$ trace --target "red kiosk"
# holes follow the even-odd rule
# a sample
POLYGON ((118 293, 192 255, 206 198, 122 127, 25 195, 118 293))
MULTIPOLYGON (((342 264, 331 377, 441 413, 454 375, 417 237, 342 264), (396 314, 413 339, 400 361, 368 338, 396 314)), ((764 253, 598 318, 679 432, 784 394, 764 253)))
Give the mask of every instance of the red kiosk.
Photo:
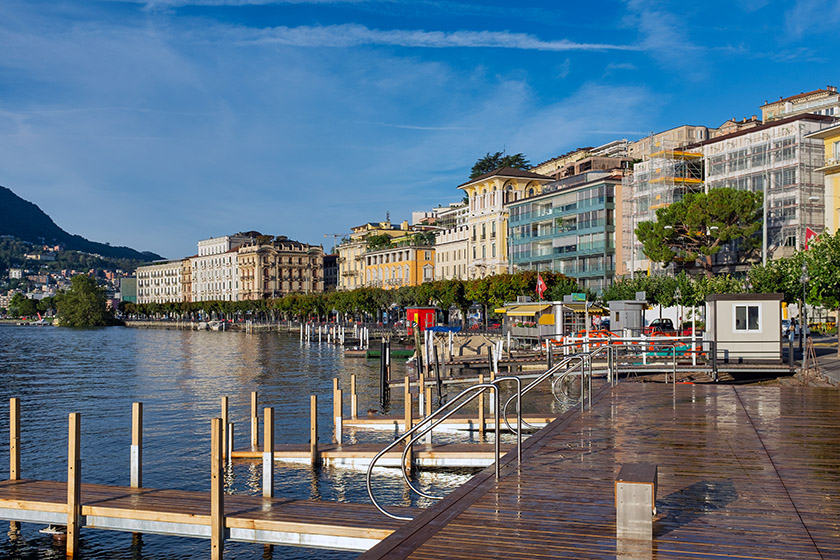
POLYGON ((414 325, 416 324, 420 332, 436 325, 436 307, 411 307, 406 309, 407 327, 407 335, 414 335, 414 325))

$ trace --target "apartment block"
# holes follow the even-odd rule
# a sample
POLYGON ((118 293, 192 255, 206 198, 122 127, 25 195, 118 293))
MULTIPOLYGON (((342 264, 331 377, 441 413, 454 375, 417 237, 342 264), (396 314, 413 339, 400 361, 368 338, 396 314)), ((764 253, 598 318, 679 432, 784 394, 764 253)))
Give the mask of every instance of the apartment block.
POLYGON ((824 201, 825 213, 824 222, 825 232, 834 233, 840 228, 840 125, 833 125, 816 132, 809 134, 807 138, 823 141, 824 145, 824 163, 815 170, 824 174, 824 201))

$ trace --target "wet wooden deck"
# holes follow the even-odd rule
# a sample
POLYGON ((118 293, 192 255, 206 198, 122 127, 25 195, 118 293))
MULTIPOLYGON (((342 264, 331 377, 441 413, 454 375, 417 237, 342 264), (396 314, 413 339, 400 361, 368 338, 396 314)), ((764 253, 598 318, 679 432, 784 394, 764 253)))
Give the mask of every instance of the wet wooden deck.
POLYGON ((807 559, 840 559, 840 391, 833 389, 625 383, 613 389, 603 388, 594 398, 592 410, 570 412, 525 442, 523 463, 519 469, 511 453, 505 457, 499 483, 489 468, 360 557, 366 560, 385 558, 444 559, 623 558, 692 559, 696 558, 807 559), (660 467, 653 540, 647 544, 615 539, 614 478, 623 463, 652 462, 660 467))

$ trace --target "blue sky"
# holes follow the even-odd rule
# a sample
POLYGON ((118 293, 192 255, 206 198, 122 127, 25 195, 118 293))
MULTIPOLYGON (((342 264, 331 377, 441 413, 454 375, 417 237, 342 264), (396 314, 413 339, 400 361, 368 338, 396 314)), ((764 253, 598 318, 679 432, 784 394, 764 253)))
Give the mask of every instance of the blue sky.
POLYGON ((0 14, 0 183, 46 210, 61 227, 92 239, 154 251, 173 259, 195 253, 196 240, 251 229, 331 247, 331 235, 368 221, 408 219, 411 213, 462 198, 455 187, 467 179, 472 164, 487 151, 523 152, 534 164, 578 147, 634 138, 682 124, 717 126, 729 118, 760 114, 759 105, 773 99, 840 83, 837 59, 840 0, 769 2, 754 0, 667 3, 639 0, 584 3, 363 0, 182 0, 114 1, 2 0, 0 14))

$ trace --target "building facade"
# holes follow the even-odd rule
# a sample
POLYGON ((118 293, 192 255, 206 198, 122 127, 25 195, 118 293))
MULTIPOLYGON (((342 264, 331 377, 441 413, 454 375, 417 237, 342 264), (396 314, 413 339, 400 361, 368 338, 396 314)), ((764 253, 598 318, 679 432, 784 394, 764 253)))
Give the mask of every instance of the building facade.
POLYGON ((824 143, 824 160, 822 164, 816 171, 824 173, 824 204, 825 210, 824 223, 825 231, 834 234, 840 227, 840 124, 836 124, 808 135, 809 138, 819 140, 824 143))
POLYGON ((371 287, 379 287, 385 289, 394 289, 406 286, 414 286, 434 280, 435 262, 435 247, 430 245, 419 245, 415 246, 397 246, 365 253, 364 257, 365 267, 365 285, 371 287))
POLYGON ((138 304, 180 302, 185 301, 182 280, 182 260, 174 260, 139 266, 136 270, 136 295, 138 304))
POLYGON ((823 141, 808 135, 830 125, 835 120, 828 116, 803 113, 795 116, 771 121, 757 127, 709 140, 700 144, 705 162, 705 191, 720 187, 727 187, 766 193, 768 253, 768 259, 789 256, 805 247, 805 228, 810 228, 818 233, 824 229, 825 191, 823 174, 819 170, 824 164, 825 147, 823 141))
POLYGON ((470 229, 468 224, 469 218, 469 207, 463 203, 456 203, 446 207, 437 208, 434 210, 435 218, 434 223, 437 228, 435 232, 435 267, 434 276, 435 280, 446 280, 453 279, 468 280, 468 262, 467 255, 469 248, 469 241, 470 229))
POLYGON ((372 222, 351 228, 351 233, 336 248, 338 255, 338 290, 351 290, 365 286, 365 261, 364 256, 367 251, 367 241, 369 237, 374 236, 386 235, 393 238, 404 235, 409 229, 408 223, 404 222, 398 227, 392 225, 389 220, 384 222, 372 222))
POLYGON ((575 279, 581 287, 599 292, 612 283, 616 269, 616 202, 621 199, 622 179, 621 173, 605 171, 592 171, 544 185, 541 192, 508 204, 509 218, 510 258, 512 271, 537 270, 551 270, 575 279))
POLYGON ((253 243, 260 234, 256 232, 245 232, 198 241, 198 255, 190 259, 191 265, 191 289, 192 301, 239 301, 239 277, 237 251, 240 246, 253 243))
POLYGON ((508 212, 506 204, 542 193, 542 186, 550 182, 552 178, 527 171, 506 167, 482 175, 458 186, 467 193, 469 213, 467 223, 469 227, 469 242, 467 254, 467 274, 470 279, 484 277, 508 272, 508 212))
POLYGON ((763 122, 784 119, 796 115, 809 113, 836 117, 840 117, 840 97, 835 86, 827 86, 827 88, 802 93, 772 102, 766 102, 761 107, 763 122))
POLYGON ((324 291, 323 265, 324 255, 322 248, 290 240, 284 237, 278 237, 271 241, 256 242, 239 248, 236 253, 239 277, 239 300, 256 300, 282 297, 291 293, 308 293, 324 291))

